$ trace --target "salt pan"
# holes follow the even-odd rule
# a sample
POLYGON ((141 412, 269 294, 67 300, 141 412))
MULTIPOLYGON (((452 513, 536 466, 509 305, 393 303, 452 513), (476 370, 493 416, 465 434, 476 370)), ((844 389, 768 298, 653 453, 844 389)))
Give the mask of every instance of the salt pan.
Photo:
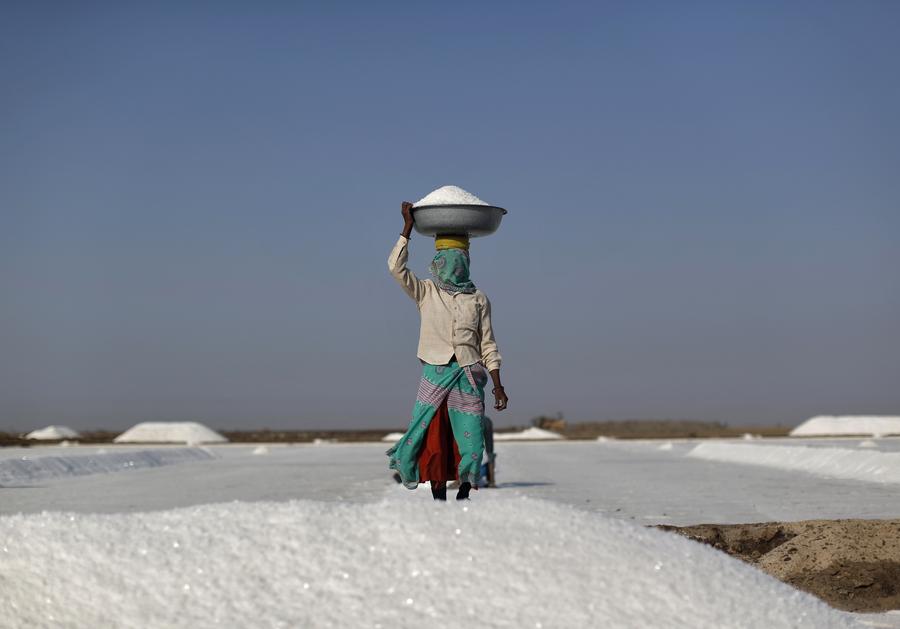
POLYGON ((433 205, 490 205, 473 194, 459 187, 451 185, 447 185, 433 191, 414 204, 414 207, 433 205))

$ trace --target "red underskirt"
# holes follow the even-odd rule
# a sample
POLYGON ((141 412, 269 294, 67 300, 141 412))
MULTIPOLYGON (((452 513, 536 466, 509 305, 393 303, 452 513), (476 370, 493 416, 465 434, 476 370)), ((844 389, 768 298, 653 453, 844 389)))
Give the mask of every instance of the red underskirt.
POLYGON ((446 399, 437 410, 427 430, 423 446, 418 458, 419 476, 420 482, 445 482, 458 479, 458 472, 461 456, 452 432, 446 399))

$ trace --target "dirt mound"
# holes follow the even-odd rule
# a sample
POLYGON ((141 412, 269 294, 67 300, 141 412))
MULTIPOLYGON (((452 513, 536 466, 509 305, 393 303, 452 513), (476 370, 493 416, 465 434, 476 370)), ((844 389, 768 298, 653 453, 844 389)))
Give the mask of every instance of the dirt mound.
POLYGON ((664 530, 669 530, 714 547, 758 567, 776 578, 817 596, 836 608, 856 612, 880 612, 900 608, 900 520, 817 520, 797 522, 723 525, 706 524, 684 527, 660 526, 664 530))

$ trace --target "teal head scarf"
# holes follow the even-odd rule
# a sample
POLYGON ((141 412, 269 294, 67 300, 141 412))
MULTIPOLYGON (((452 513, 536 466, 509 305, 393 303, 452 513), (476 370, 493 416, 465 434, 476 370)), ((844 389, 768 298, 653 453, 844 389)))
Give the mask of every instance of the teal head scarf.
POLYGON ((434 281, 439 288, 452 293, 460 292, 465 293, 473 293, 477 290, 469 275, 470 259, 467 251, 455 247, 438 251, 431 262, 430 269, 434 281))

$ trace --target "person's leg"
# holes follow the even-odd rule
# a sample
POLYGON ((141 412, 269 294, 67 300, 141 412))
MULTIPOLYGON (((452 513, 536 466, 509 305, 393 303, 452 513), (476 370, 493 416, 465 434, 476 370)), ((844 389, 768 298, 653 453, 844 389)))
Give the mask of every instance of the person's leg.
POLYGON ((484 415, 482 417, 483 432, 485 447, 485 451, 488 456, 494 453, 494 439, 493 422, 488 416, 484 415))
POLYGON ((431 481, 431 492, 434 500, 441 501, 447 501, 447 491, 446 482, 440 481, 431 481))
POLYGON ((488 416, 484 415, 482 420, 485 448, 486 469, 487 487, 496 487, 495 476, 495 459, 493 433, 493 422, 488 416))

